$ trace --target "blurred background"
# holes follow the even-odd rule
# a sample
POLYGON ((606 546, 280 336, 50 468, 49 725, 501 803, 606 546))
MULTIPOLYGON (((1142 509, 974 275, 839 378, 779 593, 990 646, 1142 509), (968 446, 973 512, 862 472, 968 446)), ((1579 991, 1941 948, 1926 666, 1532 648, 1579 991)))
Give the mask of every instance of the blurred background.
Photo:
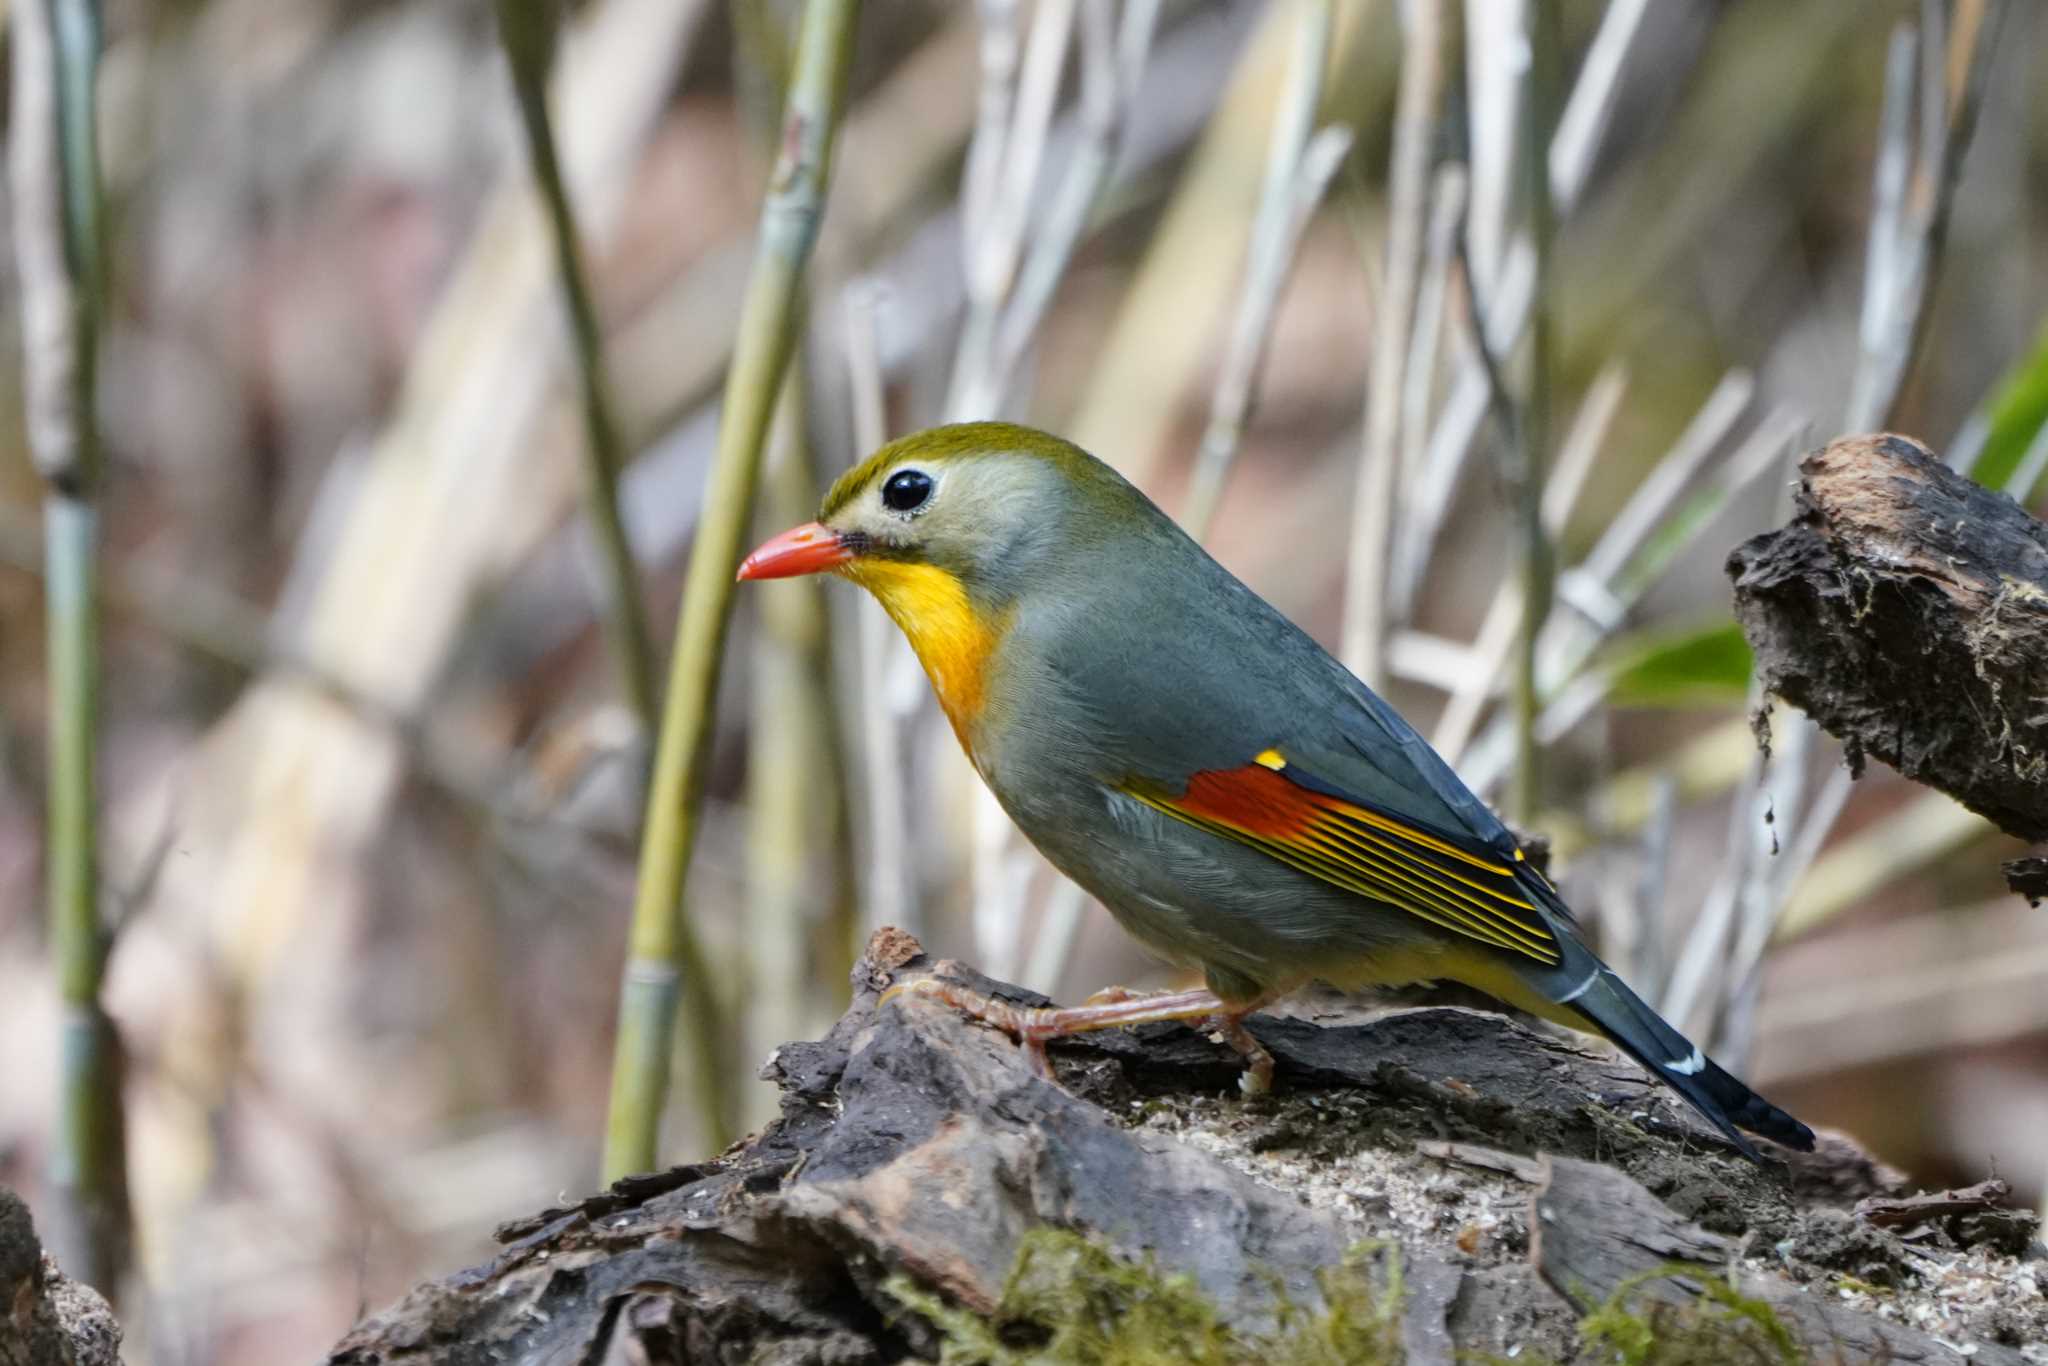
MULTIPOLYGON (((1767 765, 1721 560, 1736 542, 1784 521, 1797 455, 1847 431, 1891 425, 2028 502, 2048 465, 2048 16, 2032 4, 1566 0, 1530 31, 1523 0, 869 1, 798 351, 757 502, 762 534, 811 516, 823 484, 875 441, 952 417, 1003 415, 1069 434, 1204 530, 1217 557, 1384 690, 1518 825, 1548 838, 1561 884, 1625 975, 1775 1100, 1932 1184, 2002 1174, 2036 1204, 2048 1179, 2048 917, 2004 892, 1997 865, 2023 848, 1878 765, 1852 783, 1837 747, 1779 708, 1767 765), (1547 542, 1560 572, 1527 668, 1515 643, 1520 568, 1547 542), (1552 145, 1529 119, 1552 68, 1552 145)), ((490 1226, 596 1182, 648 739, 607 655, 602 560, 582 515, 576 358, 493 7, 478 0, 126 0, 109 5, 99 93, 110 271, 98 400, 106 447, 102 915, 116 930, 104 996, 122 1036, 136 1261, 123 1302, 134 1360, 244 1363, 306 1358, 418 1279, 486 1256, 490 1226)), ((978 790, 894 628, 846 584, 748 585, 727 650, 688 911, 716 989, 718 1117, 678 1078, 662 1153, 689 1161, 773 1115, 761 1060, 837 1017, 858 943, 880 923, 1058 997, 1174 981, 1023 848, 978 790)), ((798 7, 783 0, 590 0, 566 13, 551 93, 628 467, 619 498, 657 651, 665 656, 713 445, 798 7)), ((45 926, 43 487, 25 449, 18 306, 0 314, 0 1177, 41 1209, 58 1093, 57 992, 45 926)))

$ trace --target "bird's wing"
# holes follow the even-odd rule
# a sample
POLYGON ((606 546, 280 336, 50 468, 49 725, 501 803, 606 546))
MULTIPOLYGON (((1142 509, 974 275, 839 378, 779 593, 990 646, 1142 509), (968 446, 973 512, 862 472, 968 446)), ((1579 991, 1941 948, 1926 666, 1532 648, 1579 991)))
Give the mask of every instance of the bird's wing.
POLYGON ((1305 873, 1524 959, 1532 967, 1557 967, 1565 957, 1558 930, 1546 910, 1561 903, 1509 838, 1505 852, 1497 842, 1404 816, 1328 781, 1307 763, 1270 747, 1243 766, 1194 772, 1180 793, 1152 781, 1130 780, 1123 790, 1177 819, 1257 849, 1305 873))

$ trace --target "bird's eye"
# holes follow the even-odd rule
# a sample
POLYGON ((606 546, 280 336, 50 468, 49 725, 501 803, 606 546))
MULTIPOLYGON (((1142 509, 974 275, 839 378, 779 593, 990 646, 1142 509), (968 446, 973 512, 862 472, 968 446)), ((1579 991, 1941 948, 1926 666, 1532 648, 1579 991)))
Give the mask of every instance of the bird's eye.
POLYGON ((905 469, 893 474, 886 482, 881 491, 881 499, 886 507, 895 512, 911 512, 923 505, 930 497, 934 484, 929 475, 914 469, 905 469))

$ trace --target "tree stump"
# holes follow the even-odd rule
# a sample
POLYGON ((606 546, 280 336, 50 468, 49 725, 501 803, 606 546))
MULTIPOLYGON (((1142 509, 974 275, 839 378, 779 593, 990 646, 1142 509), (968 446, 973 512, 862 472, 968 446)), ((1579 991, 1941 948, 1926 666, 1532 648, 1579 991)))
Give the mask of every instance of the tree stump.
MULTIPOLYGON (((1450 1362, 1472 1352, 1572 1360, 1588 1310, 1621 1299, 1667 1317, 1739 1295, 1811 1351, 1888 1352, 1888 1361, 1948 1361, 1963 1344, 1980 1366, 2020 1366, 2020 1341, 2048 1341, 2048 1309, 1997 1281, 2021 1265, 1951 1234, 1859 1220, 1856 1201, 1901 1195, 1899 1179, 1839 1135, 1759 1169, 1744 1161, 1632 1064, 1576 1040, 1534 1032, 1497 1015, 1452 1008, 1403 1009, 1345 1025, 1259 1015, 1250 1026, 1279 1062, 1274 1095, 1242 1099, 1230 1050, 1180 1025, 1108 1032, 1054 1045, 1061 1086, 1034 1078, 1009 1040, 921 997, 880 998, 891 984, 932 971, 1024 1003, 1040 999, 925 955, 909 935, 883 930, 867 946, 850 1010, 824 1039, 780 1048, 765 1071, 783 1090, 781 1119, 712 1160, 622 1182, 600 1195, 505 1225, 493 1261, 418 1289, 358 1326, 333 1350, 332 1363, 673 1362, 882 1363, 910 1359, 1013 1361, 1112 1359, 1116 1333, 1143 1332, 1154 1349, 1186 1332, 1185 1359, 1450 1362), (1954 1292, 1965 1272, 1984 1281, 1982 1294, 1954 1292)), ((1695 1313, 1684 1331, 1722 1331, 1695 1313)))

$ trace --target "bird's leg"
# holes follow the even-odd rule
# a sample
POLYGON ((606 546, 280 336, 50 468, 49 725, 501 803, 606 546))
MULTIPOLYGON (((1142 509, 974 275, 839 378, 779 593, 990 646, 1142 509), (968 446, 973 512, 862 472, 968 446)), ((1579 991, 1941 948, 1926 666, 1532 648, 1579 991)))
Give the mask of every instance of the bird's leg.
POLYGON ((1123 993, 1115 998, 1072 1007, 1029 1008, 1007 1003, 938 978, 927 977, 894 986, 881 998, 884 1004, 900 993, 911 993, 938 1000, 1017 1039, 1034 1074, 1051 1080, 1053 1075, 1044 1047, 1049 1040, 1103 1029, 1156 1022, 1203 1019, 1246 1060, 1247 1072, 1242 1085, 1249 1095, 1269 1088, 1274 1064, 1272 1057, 1243 1026, 1242 1019, 1265 1001, 1228 1003, 1206 988, 1142 995, 1123 993))

